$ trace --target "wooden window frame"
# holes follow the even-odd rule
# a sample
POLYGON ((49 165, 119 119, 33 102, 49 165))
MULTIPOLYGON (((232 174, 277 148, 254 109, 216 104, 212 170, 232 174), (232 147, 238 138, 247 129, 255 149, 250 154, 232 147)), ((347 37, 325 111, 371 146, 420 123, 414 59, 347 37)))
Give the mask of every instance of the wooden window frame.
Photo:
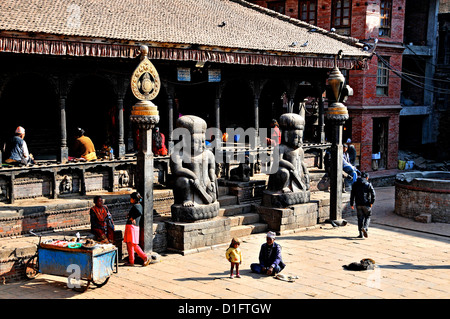
POLYGON ((379 36, 384 37, 390 37, 391 35, 392 12, 392 0, 381 0, 380 5, 380 19, 379 36))
POLYGON ((266 2, 268 10, 269 9, 274 10, 274 11, 279 13, 284 14, 286 13, 286 0, 277 0, 275 1, 268 1, 266 2), (278 5, 281 7, 283 7, 283 12, 281 12, 277 10, 273 9, 278 5))
POLYGON ((337 33, 350 36, 351 32, 351 28, 352 6, 352 0, 332 0, 331 21, 331 27, 335 28, 337 33), (348 25, 343 25, 343 19, 348 19, 348 25), (348 15, 344 15, 344 10, 348 8, 348 15), (345 1, 348 1, 348 6, 343 5, 345 1), (340 23, 336 24, 336 19, 340 19, 340 23), (340 8, 338 8, 339 1, 341 4, 340 8))
POLYGON ((317 25, 317 0, 299 0, 298 3, 298 19, 306 22, 310 24, 317 25), (302 16, 304 12, 302 8, 302 4, 306 4, 306 15, 307 17, 305 21, 302 17, 302 16), (310 4, 314 2, 315 7, 314 10, 310 10, 310 4), (313 13, 313 19, 309 18, 311 13, 313 13))
MULTIPOLYGON (((388 96, 389 94, 389 70, 380 59, 378 59, 377 68, 377 73, 376 96, 388 96)), ((381 57, 389 63, 390 57, 381 57)))

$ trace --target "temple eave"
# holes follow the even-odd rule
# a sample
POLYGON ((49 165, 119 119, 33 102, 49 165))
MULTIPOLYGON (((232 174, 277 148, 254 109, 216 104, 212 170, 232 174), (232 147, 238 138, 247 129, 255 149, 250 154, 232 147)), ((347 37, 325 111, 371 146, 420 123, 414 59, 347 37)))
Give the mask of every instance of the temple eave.
MULTIPOLYGON (((284 67, 334 68, 334 56, 284 53, 280 52, 254 52, 237 49, 201 46, 201 49, 193 48, 193 45, 185 44, 154 43, 146 42, 139 43, 134 41, 110 42, 106 40, 99 41, 84 39, 74 39, 62 36, 47 36, 46 38, 17 36, 13 31, 0 36, 0 52, 24 54, 37 54, 63 56, 112 58, 135 58, 139 53, 139 44, 147 44, 149 48, 149 59, 180 61, 199 61, 216 63, 284 67)), ((367 62, 363 57, 346 57, 337 61, 339 69, 366 69, 367 62)))

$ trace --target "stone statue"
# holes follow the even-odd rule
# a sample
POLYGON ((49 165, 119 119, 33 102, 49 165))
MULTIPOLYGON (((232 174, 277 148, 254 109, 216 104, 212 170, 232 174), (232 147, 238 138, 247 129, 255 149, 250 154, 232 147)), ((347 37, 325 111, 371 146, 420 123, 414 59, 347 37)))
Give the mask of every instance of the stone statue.
POLYGON ((267 206, 284 207, 301 203, 309 202, 309 193, 310 184, 309 173, 304 160, 304 152, 302 148, 303 142, 303 135, 305 120, 301 115, 293 113, 286 113, 281 116, 279 122, 282 132, 282 141, 279 147, 279 158, 277 171, 269 176, 268 187, 263 196, 263 205, 267 206))
POLYGON ((250 181, 251 169, 249 162, 249 156, 246 154, 244 163, 240 163, 239 166, 230 170, 230 180, 233 181, 248 182, 250 181))
POLYGON ((184 142, 182 150, 171 155, 171 169, 172 173, 175 177, 174 184, 174 204, 171 209, 172 213, 172 219, 176 221, 191 221, 212 218, 218 215, 219 208, 217 179, 215 172, 215 158, 212 152, 206 149, 205 141, 206 123, 203 119, 190 115, 179 117, 176 124, 177 128, 185 128, 189 132, 189 136, 183 136, 184 142), (190 148, 188 149, 189 144, 187 140, 190 142, 190 148))

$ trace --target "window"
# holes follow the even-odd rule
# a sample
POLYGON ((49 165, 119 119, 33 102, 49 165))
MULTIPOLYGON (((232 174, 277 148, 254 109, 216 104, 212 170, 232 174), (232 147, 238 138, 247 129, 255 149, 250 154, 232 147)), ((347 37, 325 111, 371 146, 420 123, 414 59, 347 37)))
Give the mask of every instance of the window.
POLYGON ((380 7, 380 19, 379 36, 383 36, 390 37, 391 35, 391 26, 392 0, 381 0, 380 7))
POLYGON ((379 96, 388 96, 389 74, 389 70, 385 64, 385 63, 389 64, 389 57, 383 57, 380 59, 379 57, 378 62, 377 76, 376 95, 379 96))
POLYGON ((317 0, 308 0, 304 1, 300 0, 299 3, 299 19, 308 23, 316 25, 317 23, 316 16, 317 0))
POLYGON ((349 36, 351 29, 351 0, 334 0, 332 3, 332 14, 331 25, 335 28, 337 33, 349 36))
POLYGON ((285 14, 285 1, 270 1, 272 2, 267 2, 267 8, 277 12, 281 14, 285 14))

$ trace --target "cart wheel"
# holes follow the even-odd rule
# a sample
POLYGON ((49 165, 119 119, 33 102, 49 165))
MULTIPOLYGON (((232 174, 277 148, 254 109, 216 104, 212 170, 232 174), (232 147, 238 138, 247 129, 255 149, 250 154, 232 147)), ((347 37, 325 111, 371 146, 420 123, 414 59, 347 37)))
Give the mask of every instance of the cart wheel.
POLYGON ((79 292, 84 292, 89 288, 91 281, 89 280, 76 280, 72 278, 70 278, 70 288, 71 286, 73 290, 79 292))
POLYGON ((38 257, 39 256, 35 255, 28 260, 25 266, 25 276, 29 279, 34 279, 39 274, 38 257))
POLYGON ((103 286, 109 281, 110 277, 108 277, 102 281, 97 281, 99 282, 92 281, 96 287, 101 287, 103 286))

